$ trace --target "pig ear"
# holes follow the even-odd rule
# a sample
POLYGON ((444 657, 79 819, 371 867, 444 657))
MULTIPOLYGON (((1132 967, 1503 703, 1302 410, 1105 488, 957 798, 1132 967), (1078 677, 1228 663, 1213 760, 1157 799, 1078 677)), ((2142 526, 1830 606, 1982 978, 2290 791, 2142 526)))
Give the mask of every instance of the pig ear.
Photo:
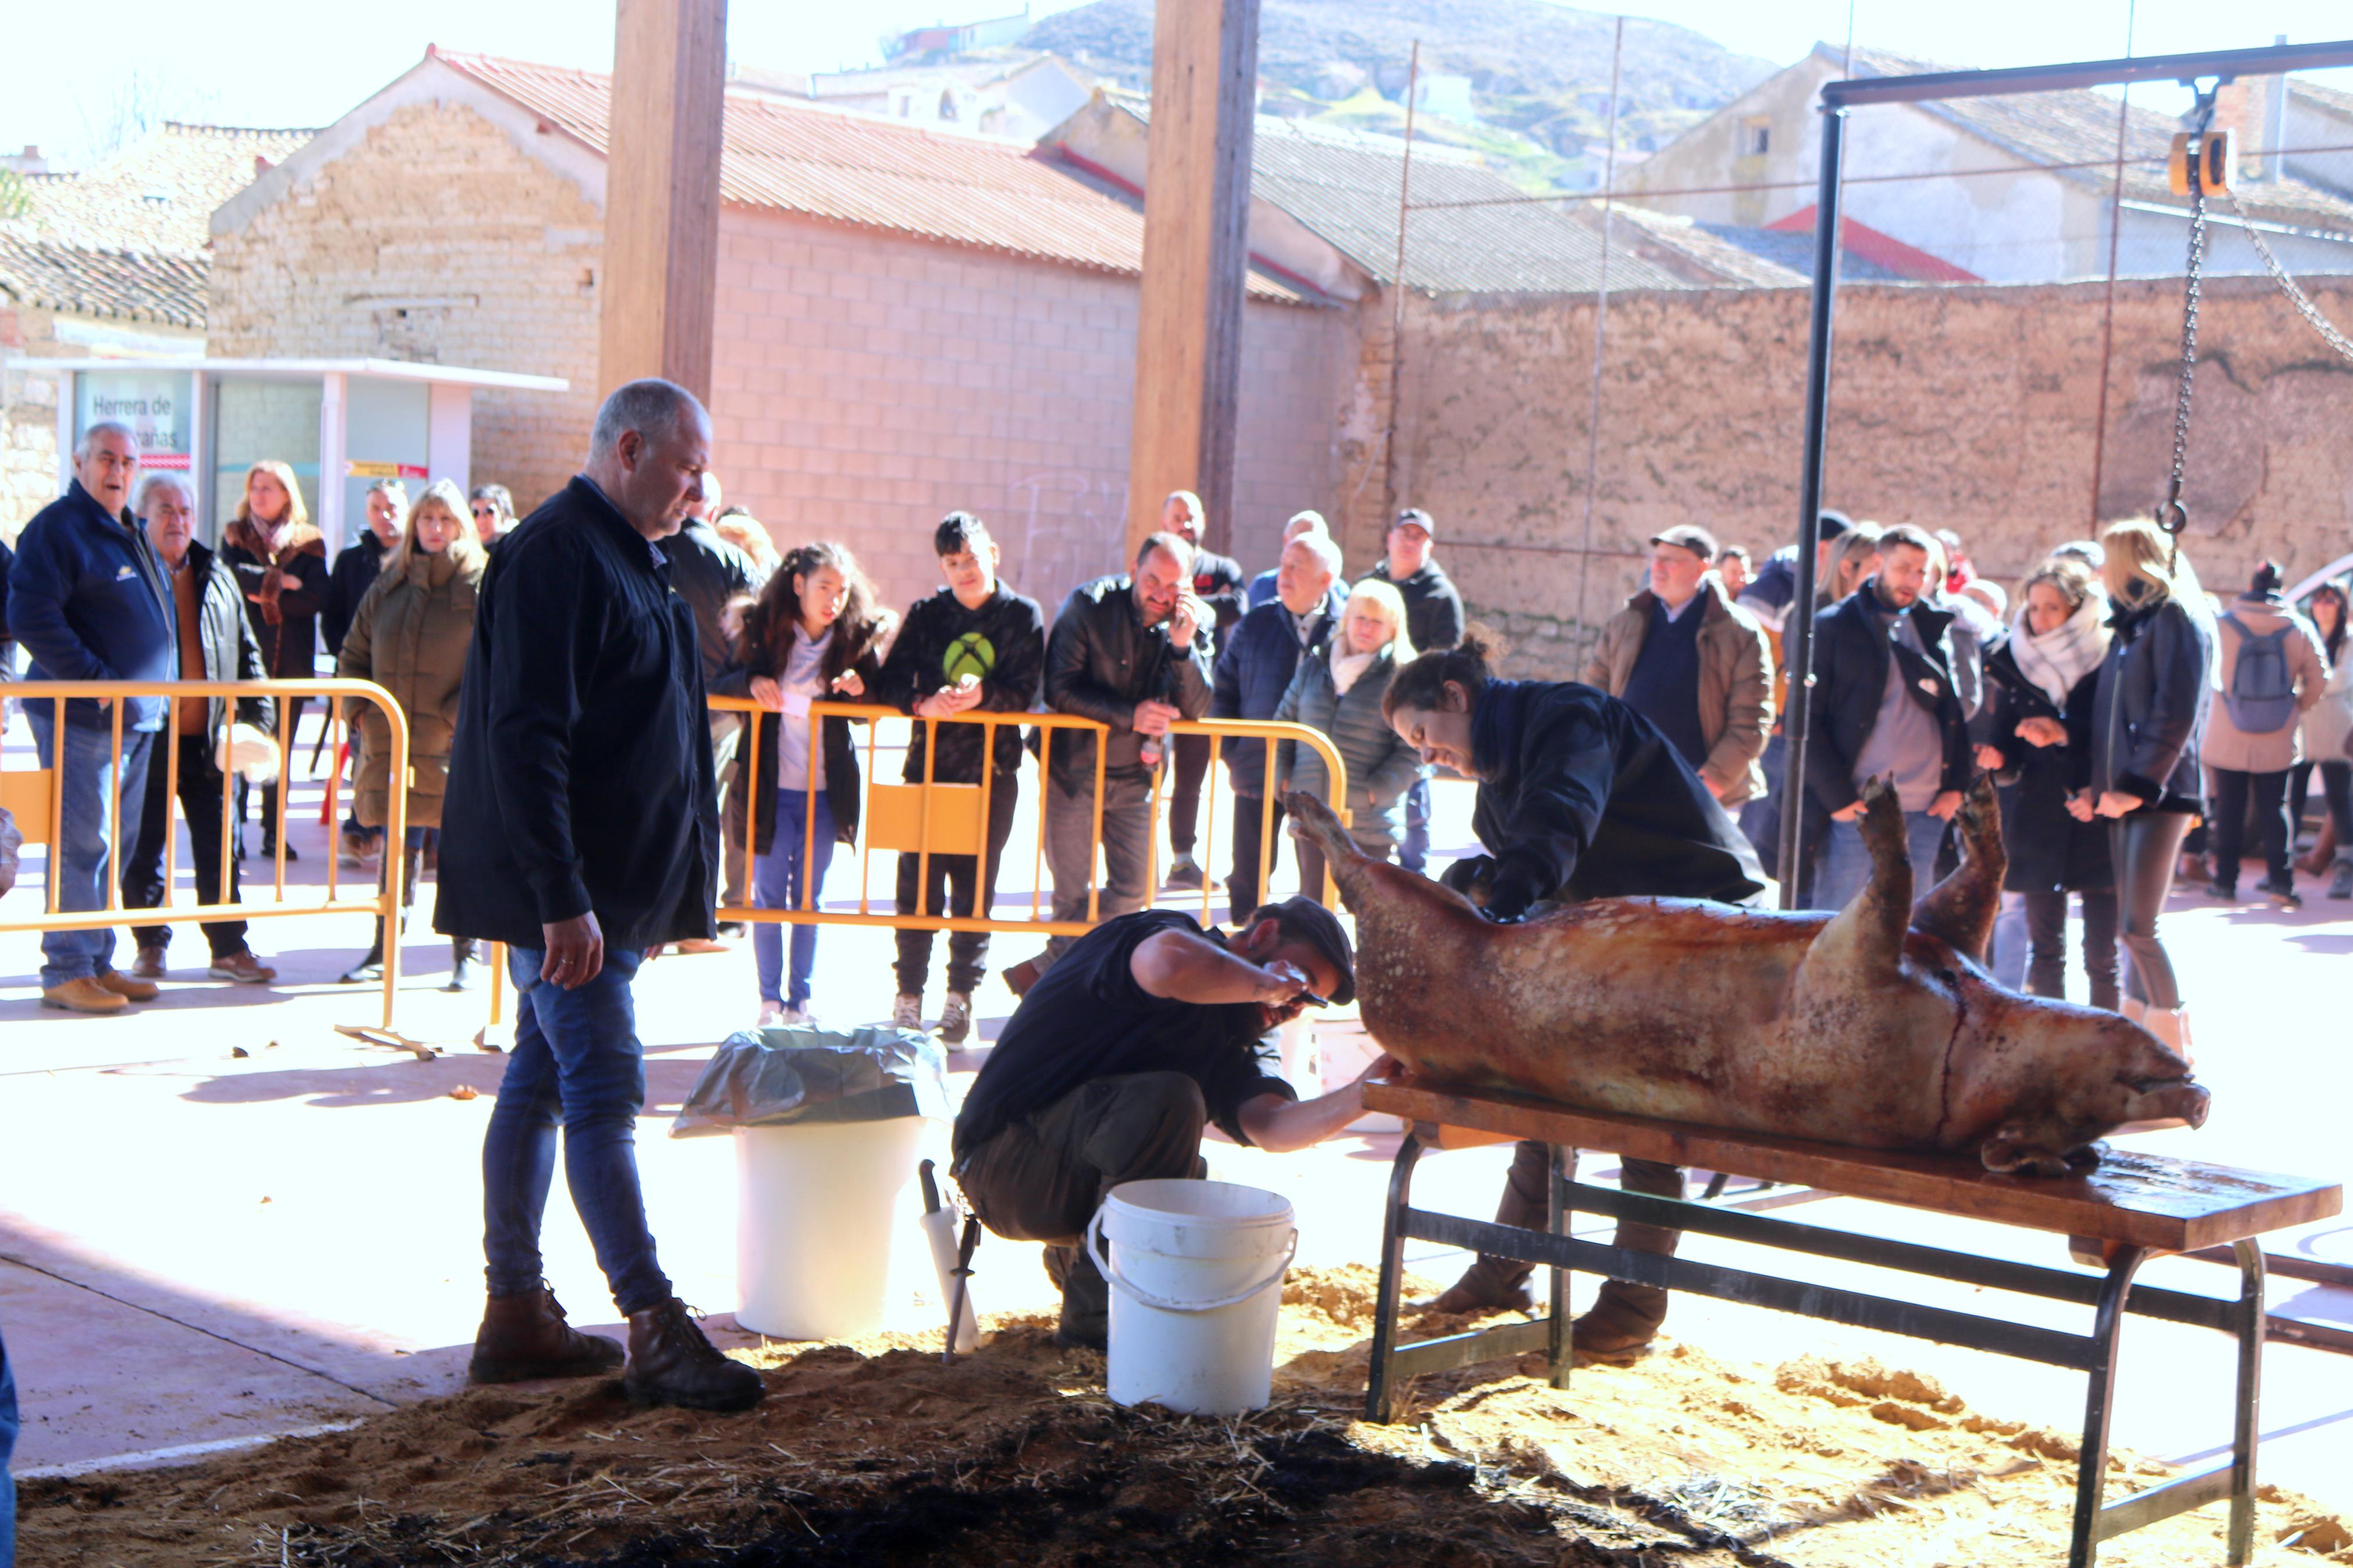
POLYGON ((2038 1127, 2020 1119, 2004 1124, 1987 1139, 1979 1150, 1980 1161, 1987 1169, 2000 1173, 2062 1177, 2071 1174, 2073 1168, 2069 1152, 2055 1146, 2047 1127, 2038 1127))

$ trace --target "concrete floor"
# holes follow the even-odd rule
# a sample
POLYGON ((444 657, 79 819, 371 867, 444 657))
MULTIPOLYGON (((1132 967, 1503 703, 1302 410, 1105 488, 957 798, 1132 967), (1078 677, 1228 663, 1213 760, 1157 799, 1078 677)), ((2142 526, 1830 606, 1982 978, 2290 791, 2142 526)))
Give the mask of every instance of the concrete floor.
MULTIPOLYGON (((268 991, 205 983, 200 934, 184 928, 174 951, 188 965, 156 1005, 89 1020, 38 1009, 35 939, 0 935, 0 1317, 26 1406, 18 1470, 87 1469, 126 1455, 163 1459, 351 1419, 458 1386, 480 1306, 477 1152, 503 1059, 473 1048, 486 997, 440 994, 448 949, 419 931, 406 945, 401 1028, 447 1049, 429 1062, 336 1036, 333 1026, 377 1022, 376 992, 333 983, 367 938, 362 917, 298 916, 256 923, 253 942, 281 972, 268 991)), ((2298 916, 2179 900, 2168 935, 2198 1009, 2199 1070, 2216 1096, 2207 1128, 2134 1141, 2211 1161, 2341 1179, 2353 1172, 2341 1119, 2353 1088, 2341 999, 2353 908, 2317 898, 2298 916)), ((653 963, 638 988, 650 1092, 638 1142, 652 1226, 681 1294, 730 1330, 735 1297, 733 1141, 670 1139, 667 1126, 717 1041, 750 1021, 756 1003, 748 949, 653 963)), ((2081 1421, 2081 1375, 1695 1299, 1679 1301, 1669 1331, 1723 1357, 1772 1363, 1810 1351, 1871 1354, 1943 1375, 1975 1408, 2070 1428, 2081 1421)), ((1281 1157, 1214 1142, 1212 1174, 1287 1193, 1301 1215, 1303 1264, 1372 1263, 1394 1135, 1371 1133, 1281 1157)), ((2211 1455, 2228 1437, 2229 1345, 2199 1331, 2134 1322, 2118 1400, 2119 1442, 2170 1459, 2211 1455)), ((2275 1343, 2266 1351, 2263 1475, 2353 1510, 2353 1358, 2275 1343)), ((2058 1238, 1837 1199, 1804 1204, 1788 1217, 2051 1263, 2063 1260, 2058 1238)), ((845 1026, 888 1013, 889 933, 835 927, 822 935, 816 1004, 845 1026)), ((612 1328, 610 1303, 559 1184, 546 1226, 550 1279, 583 1326, 612 1328)), ((1766 1267, 2081 1330, 2081 1311, 1789 1258, 1766 1267)), ((1424 1207, 1488 1213, 1507 1151, 1483 1148, 1426 1159, 1415 1194, 1424 1207)), ((981 1247, 975 1294, 985 1310, 1051 1305, 1051 1292, 1029 1247, 991 1238, 981 1247)), ((913 1223, 899 1226, 891 1327, 925 1331, 943 1316, 913 1223)), ((2353 1329, 2353 1294, 2275 1279, 2272 1309, 2353 1329)), ((2353 1265, 2353 1218, 2270 1238, 2270 1248, 2353 1265)), ((312 793, 297 791, 299 881, 317 883, 329 848, 312 793)), ((2165 1259, 2144 1279, 2221 1295, 2232 1287, 2229 1270, 2165 1259)), ((1440 844, 1468 843, 1468 789, 1440 789, 1440 844)), ((1012 1003, 993 978, 980 995, 984 1050, 1012 1003)), ((1027 909, 1028 859, 1016 855, 1000 897, 1027 909)), ((828 891, 854 904, 856 860, 841 859, 828 891)), ((977 1049, 952 1059, 957 1093, 984 1058, 977 1049)), ((1447 1279, 1455 1261, 1430 1248, 1417 1269, 1447 1279)), ((8 765, 27 766, 21 722, 8 734, 8 765)), ((999 937, 1000 956, 1026 956, 1033 942, 999 937)), ((1693 1255, 1735 1258, 1731 1244, 1699 1244, 1693 1255)))

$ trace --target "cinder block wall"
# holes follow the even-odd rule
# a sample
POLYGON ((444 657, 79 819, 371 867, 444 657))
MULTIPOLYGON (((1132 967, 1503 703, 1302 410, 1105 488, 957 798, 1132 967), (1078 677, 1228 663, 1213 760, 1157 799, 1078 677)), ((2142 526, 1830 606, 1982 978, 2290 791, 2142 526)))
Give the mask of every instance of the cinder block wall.
MULTIPOLYGON (((900 607, 938 584, 930 531, 944 512, 960 508, 983 515, 999 537, 1007 578, 1051 611, 1071 586, 1122 564, 1133 384, 1136 279, 812 220, 730 208, 723 219, 713 405, 718 465, 729 499, 752 508, 785 547, 820 537, 848 543, 890 603, 900 607)), ((1349 325, 1340 310, 1254 302, 1247 309, 1234 549, 1251 570, 1271 563, 1282 520, 1304 506, 1332 510, 1336 494, 1334 421, 1351 378, 1349 325)))
POLYGON ((209 351, 218 357, 366 355, 566 377, 573 390, 564 394, 479 391, 475 393, 471 469, 475 481, 506 483, 524 511, 566 481, 583 459, 596 399, 596 275, 601 263, 602 216, 575 185, 520 152, 501 131, 463 107, 418 105, 398 110, 355 148, 258 216, 241 232, 216 237, 210 290, 209 351))

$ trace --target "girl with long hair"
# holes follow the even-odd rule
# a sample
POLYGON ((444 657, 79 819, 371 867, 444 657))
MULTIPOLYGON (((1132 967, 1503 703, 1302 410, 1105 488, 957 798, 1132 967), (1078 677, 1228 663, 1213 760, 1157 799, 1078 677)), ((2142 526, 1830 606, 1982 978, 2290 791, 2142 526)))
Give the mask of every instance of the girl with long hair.
MULTIPOLYGON (((827 717, 814 751, 807 707, 811 701, 860 700, 874 687, 880 674, 873 593, 847 547, 820 542, 793 550, 745 614, 736 658, 712 684, 714 692, 751 697, 762 706, 752 744, 738 750, 736 788, 757 756, 756 796, 753 801, 754 905, 766 910, 816 906, 836 845, 855 842, 861 789, 849 720, 827 717)), ((758 922, 753 930, 760 993, 760 1023, 804 1026, 815 1022, 809 1005, 818 933, 815 924, 793 921, 789 981, 785 973, 783 937, 776 923, 758 922)))
POLYGON ((2211 895, 2227 902, 2238 901, 2237 879, 2252 820, 2266 873, 2258 891, 2287 910, 2299 908, 2290 859, 2294 831, 2287 806, 2289 776, 2302 759, 2301 716, 2320 700, 2329 672, 2316 634, 2280 593, 2283 574, 2278 564, 2265 560, 2255 571, 2249 588, 2220 618, 2218 644, 2224 698, 2213 705, 2200 752, 2213 792, 2209 837, 2212 858, 2211 895))
POLYGON ((2198 759, 2213 695, 2214 634, 2203 588, 2178 542, 2149 521, 2133 520, 2110 524, 2102 531, 2103 581, 2115 608, 2091 705, 2070 720, 2079 760, 2068 810, 2080 822, 2106 821, 2118 895, 2120 938, 2129 961, 2122 1011, 2187 1057, 2191 1037, 2186 1005, 2158 928, 2182 841, 2205 805, 2198 759))

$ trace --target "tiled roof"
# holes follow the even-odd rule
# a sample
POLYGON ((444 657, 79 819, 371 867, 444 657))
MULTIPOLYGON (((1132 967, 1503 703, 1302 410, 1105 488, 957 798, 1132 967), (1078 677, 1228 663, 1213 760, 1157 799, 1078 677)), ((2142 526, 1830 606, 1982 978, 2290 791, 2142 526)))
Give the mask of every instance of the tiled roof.
MULTIPOLYGON (((1695 225, 1724 243, 1751 255, 1804 286, 1810 287, 1814 259, 1815 239, 1810 225, 1803 231, 1788 231, 1725 224, 1695 225)), ((1848 282, 1904 281, 1902 275, 1845 247, 1838 263, 1840 279, 1848 282)))
POLYGON ((2311 81, 2290 79, 2290 98, 2304 97, 2328 111, 2353 118, 2353 93, 2311 81))
MULTIPOLYGON (((1672 267, 1678 262, 1701 268, 1723 284, 1749 287, 1809 287, 1811 265, 1810 244, 1798 247, 1802 258, 1793 263, 1780 247, 1748 244, 1746 236, 1755 231, 1733 229, 1731 226, 1701 225, 1691 219, 1620 203, 1612 208, 1613 222, 1630 223, 1642 237, 1672 251, 1675 256, 1661 264, 1672 267)), ((1586 205, 1588 220, 1599 221, 1599 207, 1589 203, 1586 205)))
MULTIPOLYGON (((743 206, 784 211, 1103 271, 1132 275, 1141 271, 1143 227, 1141 213, 1010 144, 903 126, 744 90, 726 93, 721 184, 723 201, 743 206)), ((436 49, 436 58, 522 107, 602 155, 607 145, 611 83, 607 75, 436 49)), ((1280 284, 1252 274, 1248 286, 1254 296, 1293 301, 1302 296, 1280 284)))
MULTIPOLYGON (((2057 171, 2063 177, 2108 186, 2116 153, 2118 100, 2084 89, 1925 101, 1915 107, 1962 127, 2031 163, 2077 165, 2057 171)), ((2184 128, 2175 118, 2134 107, 2126 115, 2125 195, 2128 199, 2178 206, 2184 201, 2168 189, 2166 168, 2172 136, 2184 128)), ((2353 233, 2353 202, 2292 178, 2241 185, 2241 202, 2251 215, 2295 225, 2353 233)), ((1860 46, 1853 52, 1855 76, 1866 77, 1919 74, 1955 68, 1860 46)), ((1830 58, 1839 59, 1842 51, 1823 47, 1830 58)))
MULTIPOLYGON (((1410 287, 1432 292, 1585 291, 1599 286, 1601 238, 1596 227, 1546 202, 1516 199, 1526 195, 1463 152, 1414 143, 1405 273, 1410 287)), ((1397 271, 1398 215, 1406 142, 1397 138, 1262 115, 1255 124, 1252 165, 1252 194, 1288 213, 1377 280, 1391 283, 1397 271)), ((1688 287, 1683 279, 1620 249, 1610 259, 1609 283, 1617 290, 1688 287)))
POLYGON ((168 122, 86 172, 26 176, 32 209, 23 216, 0 223, 0 232, 75 247, 192 256, 201 254, 208 245, 210 214, 257 177, 257 156, 274 165, 315 134, 311 130, 250 130, 168 122))
POLYGON ((0 289, 28 304, 79 315, 161 322, 197 329, 204 327, 208 262, 204 258, 77 247, 58 241, 0 232, 0 289))

